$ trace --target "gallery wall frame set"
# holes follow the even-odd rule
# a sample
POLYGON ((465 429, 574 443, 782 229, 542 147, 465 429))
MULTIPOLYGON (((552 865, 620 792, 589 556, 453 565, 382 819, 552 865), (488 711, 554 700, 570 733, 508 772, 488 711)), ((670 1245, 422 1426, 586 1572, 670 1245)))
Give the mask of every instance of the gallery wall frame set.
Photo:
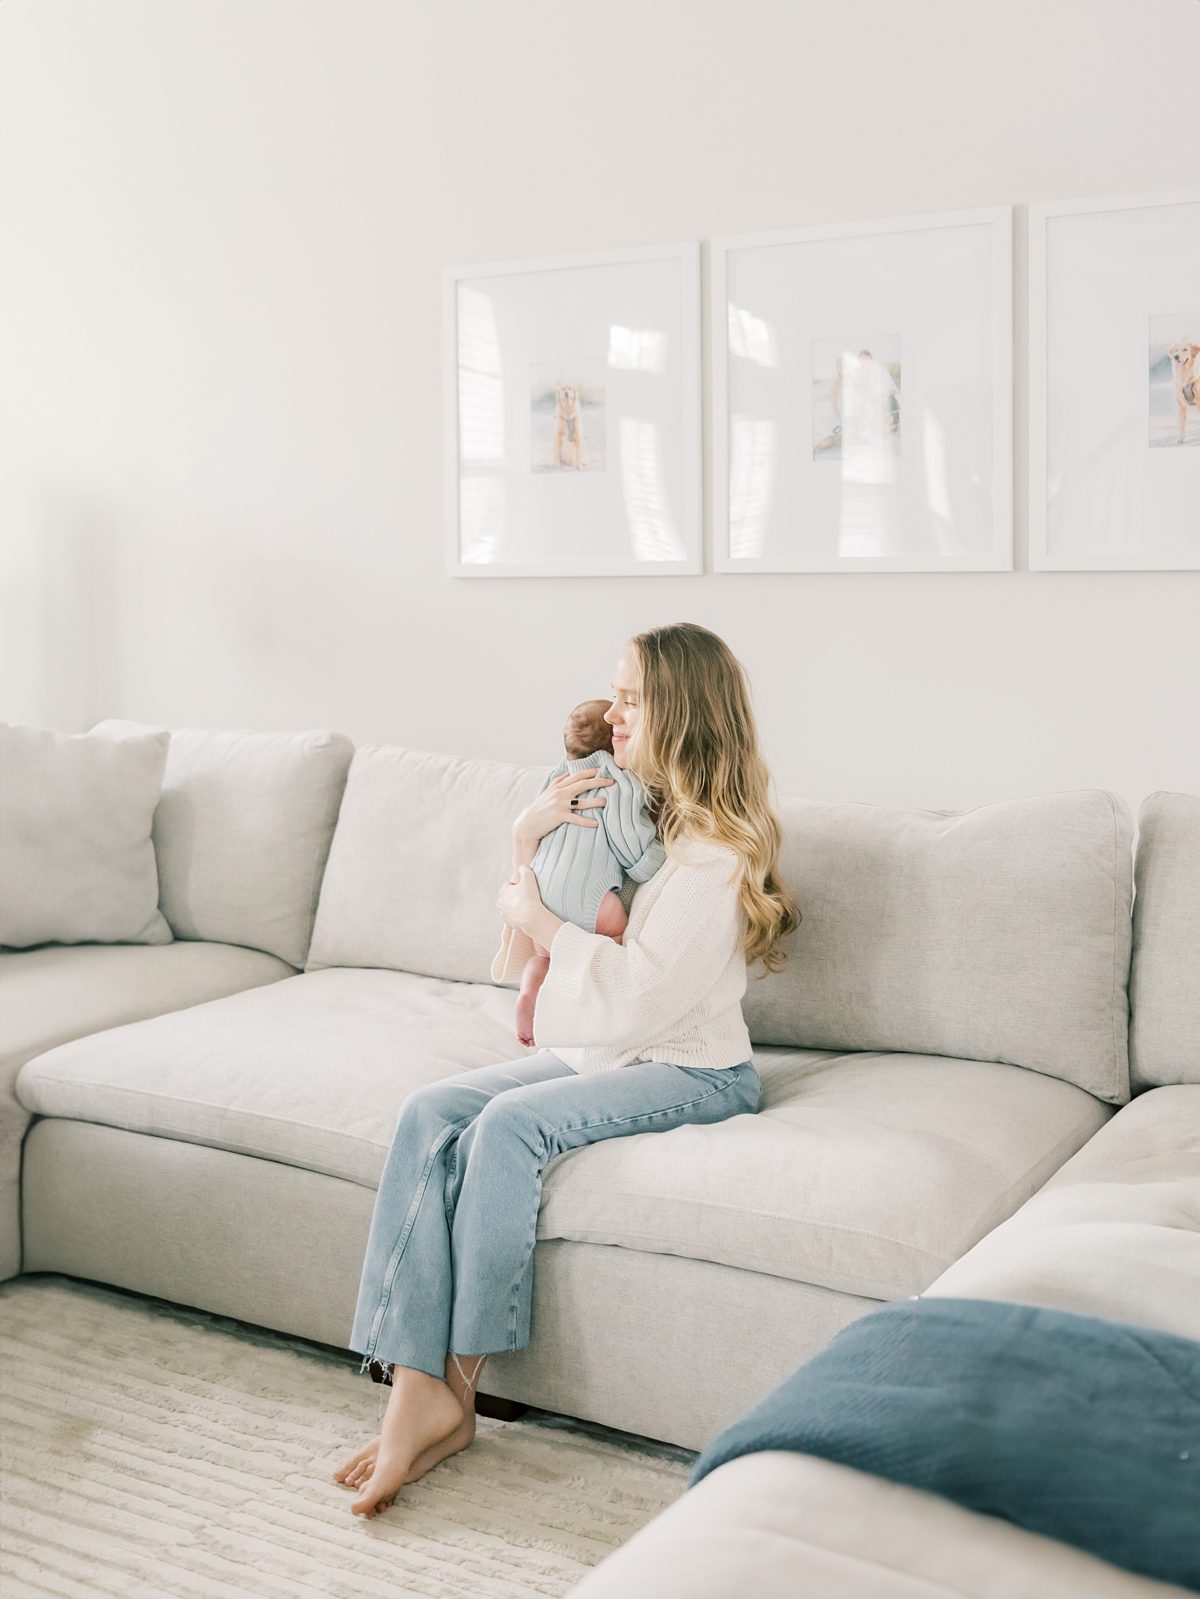
MULTIPOLYGON (((710 241, 711 456, 709 460, 714 571, 1012 570, 1012 207, 1002 206, 721 237, 710 241)), ((698 574, 704 570, 701 416, 700 245, 688 243, 443 269, 448 572, 462 576, 698 574)), ((1030 205, 1030 564, 1033 569, 1200 567, 1200 370, 1186 365, 1200 359, 1200 193, 1030 205), (1089 314, 1105 325, 1084 335, 1089 314)))

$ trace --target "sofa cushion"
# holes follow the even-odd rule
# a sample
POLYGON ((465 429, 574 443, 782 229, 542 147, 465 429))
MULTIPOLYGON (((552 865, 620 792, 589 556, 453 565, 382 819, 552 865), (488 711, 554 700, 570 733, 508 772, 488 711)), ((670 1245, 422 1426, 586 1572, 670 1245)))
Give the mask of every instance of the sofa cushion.
POLYGON ((1186 1586, 1200 1585, 1200 1488, 1185 1445, 1200 1447, 1200 1342, 1098 1315, 996 1300, 919 1296, 886 1304, 848 1324, 821 1350, 707 1444, 690 1472, 689 1487, 733 1458, 778 1448, 820 1456, 950 1498, 957 1503, 1078 1547, 1125 1569, 1186 1586))
POLYGON ((764 976, 752 968, 743 1010, 754 1042, 843 1050, 874 1049, 1012 1063, 1070 1082, 1115 1105, 1129 1099, 1127 1036, 1132 882, 1132 816, 1123 798, 1106 790, 1086 789, 993 803, 964 812, 890 809, 866 804, 788 800, 779 807, 784 836, 778 876, 799 903, 803 920, 783 944, 791 956, 781 971, 764 976))
POLYGON ((121 944, 50 945, 0 954, 0 1280, 6 1280, 21 1269, 19 1190, 22 1143, 29 1121, 29 1111, 15 1099, 15 1080, 25 1062, 61 1044, 164 1012, 172 1012, 249 987, 294 975, 295 969, 262 952, 225 945, 176 941, 160 946, 121 944))
POLYGON ((0 945, 20 949, 47 943, 76 944, 87 942, 158 945, 169 943, 173 933, 159 910, 159 878, 151 829, 163 777, 168 734, 124 728, 107 733, 68 734, 45 728, 0 722, 0 945))
POLYGON ((1159 791, 1148 796, 1141 805, 1135 867, 1136 895, 1133 908, 1133 946, 1131 970, 1130 1070, 1133 1093, 1161 1084, 1200 1083, 1200 795, 1159 791))
POLYGON ((0 953, 0 1060, 8 1073, 27 1060, 64 1043, 162 1013, 180 1012, 200 1003, 295 975, 295 968, 263 952, 224 944, 175 941, 160 947, 109 945, 50 946, 0 953))
MULTIPOLYGON (((895 1055, 825 1056, 791 1050, 755 1053, 766 1094, 758 1115, 610 1140, 556 1156, 545 1167, 538 1235, 700 1258, 882 1300, 917 1292, 1020 1204, 1113 1113, 1080 1089, 1041 1074, 989 1063, 895 1055)), ((25 1067, 17 1089, 28 1109, 194 1141, 303 1166, 372 1187, 378 1183, 400 1106, 410 1089, 473 1067, 522 1057, 512 1041, 511 996, 506 990, 385 971, 330 969, 66 1044, 25 1067)))
MULTIPOLYGON (((321 729, 290 732, 186 728, 171 730, 160 802, 154 816, 153 837, 159 863, 161 908, 177 938, 236 944, 262 950, 299 968, 307 952, 320 885, 353 748, 350 738, 321 729)), ((145 724, 111 720, 99 723, 93 732, 141 727, 145 724)))
POLYGON ((536 794, 550 771, 382 745, 366 745, 355 752, 322 886, 306 972, 337 966, 385 968, 468 982, 486 982, 503 924, 496 907, 497 893, 512 870, 511 833, 513 818, 536 794))
POLYGON ((523 1053, 512 1037, 512 995, 504 990, 449 983, 405 973, 334 968, 221 998, 174 1015, 167 1014, 63 1045, 31 1061, 17 1081, 18 1098, 31 1110, 197 1142, 299 1166, 372 1187, 379 1181, 398 1110, 411 1089, 471 1067, 515 1058, 523 1053))
POLYGON ((1200 1084, 1160 1087, 1125 1106, 1012 1217, 977 1244, 924 1291, 923 1298, 944 1296, 1010 1300, 1120 1320, 1200 1340, 1200 1084))
POLYGON ((569 1599, 1032 1599, 1189 1599, 1184 1590, 1121 1569, 1084 1551, 918 1489, 810 1455, 768 1450, 736 1458, 702 1479, 591 1570, 569 1593, 569 1599))
POLYGON ((1114 1113, 1082 1090, 1038 1073, 982 1062, 900 1054, 839 1055, 763 1048, 753 1052, 765 1093, 759 1111, 709 1127, 687 1126, 590 1145, 574 1167, 562 1156, 548 1168, 538 1234, 704 1258, 869 1298, 887 1299, 912 1295, 1021 1204, 1114 1113))

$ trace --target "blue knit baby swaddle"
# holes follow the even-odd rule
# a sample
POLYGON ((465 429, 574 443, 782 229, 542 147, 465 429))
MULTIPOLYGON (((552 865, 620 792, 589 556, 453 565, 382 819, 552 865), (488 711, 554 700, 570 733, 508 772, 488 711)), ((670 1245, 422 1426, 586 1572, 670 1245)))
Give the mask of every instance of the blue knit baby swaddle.
POLYGON ((620 889, 625 874, 639 883, 647 881, 665 863, 666 855, 649 813, 644 785, 630 773, 617 766, 609 752, 600 751, 581 759, 565 758, 549 775, 541 791, 566 772, 581 774, 594 769, 598 776, 612 777, 615 782, 581 792, 580 798, 604 795, 605 805, 581 809, 581 813, 599 820, 597 828, 564 823, 544 836, 531 863, 543 904, 555 915, 593 933, 600 904, 606 892, 620 889))

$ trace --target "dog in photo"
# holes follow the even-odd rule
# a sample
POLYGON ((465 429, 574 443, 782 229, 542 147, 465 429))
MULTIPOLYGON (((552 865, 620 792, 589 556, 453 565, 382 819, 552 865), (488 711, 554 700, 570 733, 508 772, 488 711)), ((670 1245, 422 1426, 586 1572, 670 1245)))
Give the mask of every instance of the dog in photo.
POLYGON ((1187 341, 1181 341, 1170 346, 1167 353, 1171 366, 1178 419, 1178 441, 1182 444, 1185 440, 1189 417, 1200 417, 1200 344, 1187 341))

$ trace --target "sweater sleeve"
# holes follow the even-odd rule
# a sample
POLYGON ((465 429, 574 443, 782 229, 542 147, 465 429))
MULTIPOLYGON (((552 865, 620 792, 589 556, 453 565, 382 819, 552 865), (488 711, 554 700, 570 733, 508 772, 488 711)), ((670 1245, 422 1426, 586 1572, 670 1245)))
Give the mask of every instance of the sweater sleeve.
POLYGON ((637 938, 626 935, 623 945, 564 921, 550 944, 550 967, 535 1002, 534 1039, 540 1047, 571 1046, 632 1047, 670 1028, 696 1007, 720 977, 738 946, 743 918, 736 877, 732 883, 730 853, 679 867, 664 885, 637 938))
MULTIPOLYGON (((497 983, 519 980, 525 963, 534 952, 533 944, 527 935, 506 923, 502 923, 501 941, 491 963, 490 976, 497 983)), ((566 760, 561 760, 548 774, 538 790, 539 795, 567 770, 566 760)))

